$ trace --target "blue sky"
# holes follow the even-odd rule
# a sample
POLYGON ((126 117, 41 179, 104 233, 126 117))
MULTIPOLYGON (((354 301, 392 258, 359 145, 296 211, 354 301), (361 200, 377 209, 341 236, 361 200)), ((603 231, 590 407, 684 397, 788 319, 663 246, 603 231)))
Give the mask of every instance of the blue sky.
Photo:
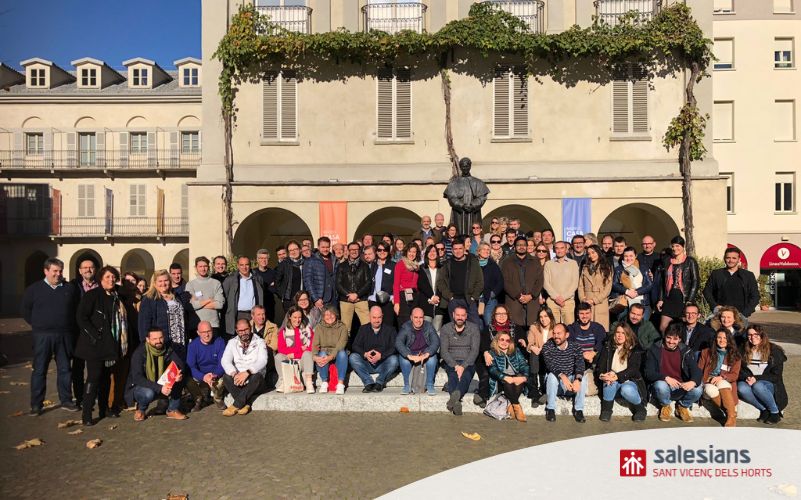
POLYGON ((201 57, 201 0, 1 0, 0 5, 0 61, 18 69, 20 61, 33 57, 48 59, 66 69, 71 69, 70 61, 84 57, 93 57, 104 61, 114 68, 121 68, 124 60, 134 57, 142 57, 154 60, 165 69, 174 68, 173 61, 185 57, 201 57))

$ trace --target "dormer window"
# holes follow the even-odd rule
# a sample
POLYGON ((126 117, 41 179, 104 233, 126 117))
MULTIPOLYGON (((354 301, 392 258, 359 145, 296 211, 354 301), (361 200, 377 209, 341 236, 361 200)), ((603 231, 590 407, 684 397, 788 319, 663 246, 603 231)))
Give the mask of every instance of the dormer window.
POLYGON ((30 80, 29 87, 46 87, 46 73, 44 68, 34 68, 30 70, 30 80))
POLYGON ((148 87, 148 75, 149 73, 147 68, 134 68, 132 71, 132 86, 137 87, 148 87))
POLYGON ((81 87, 97 87, 97 68, 82 68, 80 73, 81 75, 81 87))
POLYGON ((194 67, 187 68, 183 68, 182 72, 182 76, 183 86, 198 86, 199 82, 198 75, 198 68, 194 67))

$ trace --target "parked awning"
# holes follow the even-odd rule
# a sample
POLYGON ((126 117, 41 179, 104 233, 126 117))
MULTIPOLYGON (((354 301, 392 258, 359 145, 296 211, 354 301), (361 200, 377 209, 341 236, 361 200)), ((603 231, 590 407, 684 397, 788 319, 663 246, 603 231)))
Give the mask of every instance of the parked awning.
POLYGON ((801 269, 801 248, 791 243, 778 243, 767 249, 762 256, 760 263, 760 269, 778 270, 791 269, 801 269))

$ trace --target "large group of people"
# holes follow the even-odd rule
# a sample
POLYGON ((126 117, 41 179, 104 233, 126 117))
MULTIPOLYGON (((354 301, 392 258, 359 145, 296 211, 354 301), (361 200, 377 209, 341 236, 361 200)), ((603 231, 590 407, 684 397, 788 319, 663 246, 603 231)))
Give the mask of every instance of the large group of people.
POLYGON ((460 416, 474 377, 479 380, 471 402, 483 408, 504 400, 508 418, 526 422, 525 397, 534 408, 544 404, 546 421, 555 421, 557 398, 572 398, 574 420, 583 423, 586 397, 600 398, 600 420, 609 422, 616 402, 630 408, 634 422, 646 419, 646 403, 655 402, 660 420, 692 421, 691 407, 705 397, 726 427, 735 425, 739 398, 760 410, 759 421, 775 425, 788 401, 781 374, 786 357, 761 326, 747 321, 759 302, 755 276, 741 267, 739 249, 725 249, 725 268, 713 271, 702 291, 697 261, 686 253, 684 239, 677 235, 661 253, 650 235, 642 237, 640 252, 623 235, 574 235, 570 241, 558 241, 550 228, 525 233, 516 218, 491 217, 488 234, 475 222, 470 235, 459 235, 441 214, 422 217, 420 229, 408 241, 391 234, 364 234, 359 241, 332 244, 329 238, 293 240, 276 249, 277 265, 270 268, 271 251, 259 248, 252 263, 250 256, 239 256, 230 264, 224 256, 195 258, 193 279, 186 281, 180 263, 154 272, 148 284, 142 277, 107 266, 98 270, 90 258, 78 263, 78 278, 63 281, 63 262, 51 257, 44 264, 44 279, 31 285, 23 295, 22 314, 33 330, 34 361, 31 382, 31 415, 42 414, 48 364, 55 356, 61 409, 81 412, 84 425, 94 425, 96 405, 99 417, 118 417, 124 408, 133 408, 136 422, 158 413, 177 420, 185 420, 190 397, 192 412, 214 404, 226 416, 248 414, 256 396, 266 391, 346 394, 350 371, 362 381, 362 392, 381 392, 400 370, 403 395, 448 393, 447 410, 460 416), (715 315, 708 321, 700 316, 697 301, 702 296, 715 315), (434 386, 439 368, 448 376, 444 388, 434 386))

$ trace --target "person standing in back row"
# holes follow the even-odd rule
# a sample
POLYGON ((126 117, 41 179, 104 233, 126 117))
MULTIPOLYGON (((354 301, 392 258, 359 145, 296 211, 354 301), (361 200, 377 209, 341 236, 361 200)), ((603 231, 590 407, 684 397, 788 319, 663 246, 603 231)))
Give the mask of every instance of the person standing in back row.
POLYGON ((544 288, 548 294, 547 307, 553 311, 556 322, 568 324, 573 323, 575 316, 575 296, 579 281, 579 270, 576 261, 567 258, 567 243, 563 241, 554 243, 555 258, 545 263, 544 270, 544 288))

